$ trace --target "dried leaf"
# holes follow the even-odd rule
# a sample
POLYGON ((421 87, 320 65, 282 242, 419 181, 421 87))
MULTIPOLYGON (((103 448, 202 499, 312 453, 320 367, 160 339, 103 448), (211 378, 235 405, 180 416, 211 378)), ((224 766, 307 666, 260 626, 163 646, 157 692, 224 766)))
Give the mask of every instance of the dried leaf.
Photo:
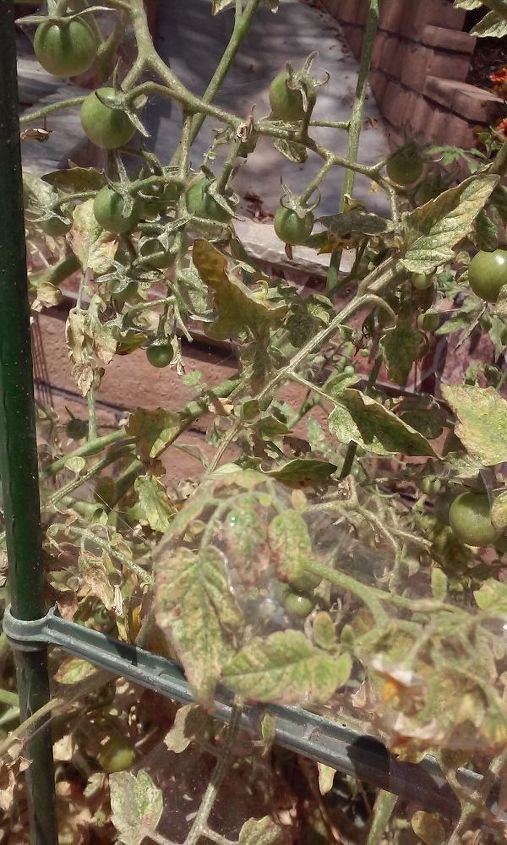
POLYGON ((54 679, 59 683, 67 685, 71 685, 79 683, 88 677, 92 675, 97 671, 95 667, 87 661, 81 658, 71 657, 64 660, 54 675, 54 679))
POLYGON ((319 790, 321 795, 325 795, 329 793, 333 787, 336 770, 322 763, 318 762, 317 764, 318 770, 318 774, 319 790))
POLYGON ((260 819, 250 819, 244 823, 241 829, 239 837, 238 845, 276 845, 283 842, 285 837, 282 829, 269 817, 265 817, 260 819))
POLYGON ((111 267, 118 245, 118 237, 104 231, 96 220, 93 209, 93 200, 90 199, 75 208, 73 218, 73 225, 69 235, 70 246, 82 265, 83 272, 89 269, 98 274, 105 274, 111 267))
POLYGON ((187 749, 191 743, 197 739, 204 739, 207 727, 209 726, 209 718, 205 711, 197 705, 193 704, 189 704, 179 708, 176 714, 173 726, 164 738, 164 743, 169 750, 177 754, 181 753, 187 749))
POLYGON ((414 832, 425 845, 443 845, 447 840, 447 836, 445 828, 437 815, 422 811, 416 811, 413 816, 411 822, 412 828, 414 832))
POLYGON ((308 527, 302 515, 294 510, 288 510, 275 516, 270 523, 268 530, 268 538, 271 554, 271 561, 275 568, 277 576, 281 581, 291 581, 303 575, 307 565, 313 558, 312 544, 308 527))
POLYGON ((102 602, 107 610, 111 610, 115 604, 115 596, 114 589, 109 580, 109 573, 112 568, 111 560, 108 555, 104 552, 99 556, 93 554, 86 549, 80 551, 79 558, 79 572, 81 583, 79 591, 79 595, 84 596, 95 596, 102 602))

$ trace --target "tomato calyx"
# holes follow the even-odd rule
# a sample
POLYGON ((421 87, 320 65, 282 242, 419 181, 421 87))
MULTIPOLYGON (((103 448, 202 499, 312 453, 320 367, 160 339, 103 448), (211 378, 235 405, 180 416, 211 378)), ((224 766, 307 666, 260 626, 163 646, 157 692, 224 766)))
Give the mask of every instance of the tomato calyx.
POLYGON ((309 120, 316 102, 318 88, 327 83, 330 77, 328 73, 320 80, 315 79, 310 73, 312 65, 317 54, 313 51, 308 57, 301 69, 295 70, 291 64, 287 62, 286 69, 282 71, 272 80, 269 91, 269 96, 271 111, 271 117, 275 120, 293 122, 305 120, 309 120))
POLYGON ((273 223, 276 235, 288 246, 303 245, 308 239, 313 231, 314 221, 313 211, 318 205, 320 197, 312 204, 303 201, 293 193, 282 182, 282 194, 279 207, 276 212, 273 223))

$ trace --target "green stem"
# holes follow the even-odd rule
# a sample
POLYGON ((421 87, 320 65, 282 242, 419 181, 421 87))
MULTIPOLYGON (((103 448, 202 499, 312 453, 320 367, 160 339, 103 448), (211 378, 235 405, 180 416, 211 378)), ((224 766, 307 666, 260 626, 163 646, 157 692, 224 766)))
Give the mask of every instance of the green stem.
POLYGON ((35 111, 23 114, 20 118, 20 125, 26 125, 40 120, 55 112, 82 104, 86 97, 84 96, 80 96, 60 101, 41 108, 35 111))
POLYGON ((384 840, 386 829, 399 797, 384 790, 380 790, 377 794, 372 816, 371 824, 366 845, 379 845, 384 840))
POLYGON ((88 415, 88 438, 89 442, 94 442, 97 438, 97 422, 96 413, 95 390, 93 384, 88 391, 87 395, 88 415))
POLYGON ((68 459, 72 457, 88 457, 96 454, 111 445, 118 444, 126 445, 135 442, 135 438, 127 436, 124 428, 100 437, 93 441, 89 441, 71 452, 59 458, 40 471, 41 478, 46 478, 51 477, 64 469, 68 459))

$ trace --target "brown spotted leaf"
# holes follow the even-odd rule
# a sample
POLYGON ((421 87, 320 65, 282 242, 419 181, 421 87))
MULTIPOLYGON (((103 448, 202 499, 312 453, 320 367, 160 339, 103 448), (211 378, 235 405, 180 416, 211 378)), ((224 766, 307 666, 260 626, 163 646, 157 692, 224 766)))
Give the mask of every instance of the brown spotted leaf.
POLYGON ((114 773, 109 776, 112 816, 111 820, 119 834, 119 841, 127 845, 141 845, 149 835, 149 831, 155 831, 161 818, 163 810, 163 795, 161 790, 156 787, 148 773, 142 769, 136 774, 124 771, 114 773))
POLYGON ((126 428, 127 436, 136 438, 136 453, 141 460, 148 461, 154 458, 178 436, 184 426, 183 418, 176 413, 159 408, 153 411, 138 409, 130 416, 126 428))

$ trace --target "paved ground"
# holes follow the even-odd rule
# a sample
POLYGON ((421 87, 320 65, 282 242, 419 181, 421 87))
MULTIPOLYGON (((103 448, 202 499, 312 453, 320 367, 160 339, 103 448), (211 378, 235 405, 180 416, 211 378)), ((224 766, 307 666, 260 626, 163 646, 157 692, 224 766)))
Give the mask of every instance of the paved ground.
MULTIPOLYGON (((318 49, 319 57, 315 66, 320 77, 327 70, 332 80, 321 90, 314 117, 341 120, 349 119, 357 78, 357 63, 344 41, 336 22, 327 14, 299 0, 281 0, 278 13, 274 14, 262 7, 256 15, 252 28, 239 53, 217 101, 240 114, 246 114, 254 103, 257 115, 269 113, 268 88, 273 76, 290 61, 299 66, 312 50, 318 49)), ((228 10, 213 18, 210 14, 210 0, 161 0, 158 49, 184 83, 196 93, 203 93, 228 39, 234 15, 228 10)), ((267 209, 274 210, 278 204, 281 177, 293 190, 302 190, 320 164, 314 156, 303 166, 286 161, 267 139, 263 139, 235 181, 241 194, 250 191, 262 195, 267 209)), ((167 102, 150 105, 149 123, 158 153, 164 159, 173 151, 179 128, 179 110, 167 102)), ((365 162, 375 161, 387 152, 388 148, 374 98, 370 94, 366 107, 367 127, 363 134, 359 159, 365 162)), ((327 181, 322 194, 321 213, 333 213, 336 209, 343 174, 336 169, 327 181)), ((327 129, 315 130, 315 138, 341 153, 346 151, 346 133, 327 129)), ((383 196, 371 193, 369 181, 359 179, 356 193, 373 209, 386 208, 383 196)), ((193 162, 196 166, 208 144, 213 123, 208 121, 196 143, 193 162)))

